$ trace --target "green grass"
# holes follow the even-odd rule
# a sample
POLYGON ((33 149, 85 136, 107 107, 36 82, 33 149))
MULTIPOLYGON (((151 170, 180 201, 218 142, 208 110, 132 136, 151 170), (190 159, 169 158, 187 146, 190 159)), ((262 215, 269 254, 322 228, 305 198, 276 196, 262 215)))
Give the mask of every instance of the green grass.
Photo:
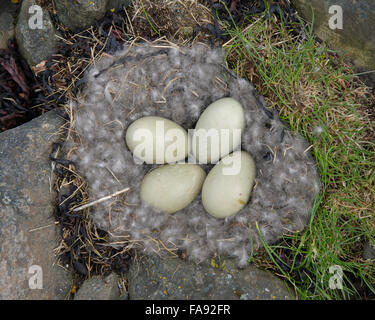
POLYGON ((142 10, 147 21, 153 31, 160 37, 161 35, 159 31, 154 26, 150 18, 149 17, 142 0, 138 1, 140 2, 142 9, 142 10))
POLYGON ((224 46, 228 65, 240 75, 254 83, 258 92, 264 96, 269 106, 279 110, 281 118, 291 130, 298 132, 312 145, 310 150, 315 157, 320 174, 322 186, 320 195, 316 200, 311 219, 304 232, 285 236, 277 245, 265 245, 264 255, 269 261, 267 268, 272 268, 292 286, 300 299, 335 299, 364 298, 363 287, 375 294, 375 263, 363 259, 361 255, 364 242, 370 241, 375 245, 375 144, 374 123, 365 111, 366 104, 372 103, 368 89, 354 76, 351 68, 331 52, 325 44, 320 44, 314 37, 311 26, 299 23, 293 32, 279 24, 259 18, 252 18, 245 26, 227 30, 232 39, 224 46), (329 272, 332 266, 338 266, 344 273, 343 289, 330 289, 333 274, 329 272), (290 270, 286 272, 277 256, 286 251, 291 262, 290 270), (299 272, 304 275, 301 280, 294 275, 299 272), (360 283, 361 291, 355 283, 360 283))

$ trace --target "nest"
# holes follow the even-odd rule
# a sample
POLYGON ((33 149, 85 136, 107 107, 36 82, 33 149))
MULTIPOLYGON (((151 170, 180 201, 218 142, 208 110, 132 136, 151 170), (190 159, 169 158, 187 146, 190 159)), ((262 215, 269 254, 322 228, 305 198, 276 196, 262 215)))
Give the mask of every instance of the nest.
MULTIPOLYGON (((202 261, 214 255, 227 255, 237 258, 238 265, 245 265, 253 250, 262 246, 262 242, 273 243, 284 234, 303 230, 310 217, 315 197, 319 190, 319 180, 315 163, 309 152, 309 146, 301 137, 287 130, 280 121, 276 112, 265 108, 262 98, 257 95, 252 85, 244 79, 238 77, 226 68, 222 49, 212 49, 202 44, 182 48, 161 41, 128 46, 118 55, 101 59, 85 76, 85 87, 73 109, 71 129, 66 146, 73 150, 71 159, 77 164, 77 168, 87 182, 91 200, 107 199, 87 208, 96 225, 111 235, 109 245, 153 253, 169 252, 176 255, 183 250, 188 257, 202 261), (241 148, 253 156, 257 169, 256 182, 249 203, 236 215, 223 219, 213 218, 205 212, 199 196, 184 209, 172 215, 165 214, 141 202, 139 194, 141 181, 146 173, 156 166, 136 163, 124 140, 127 126, 140 117, 152 115, 164 117, 174 121, 186 129, 193 128, 200 115, 209 104, 223 97, 229 96, 240 101, 245 111, 247 125, 242 135, 241 148)), ((213 165, 206 165, 202 168, 208 173, 213 165)))

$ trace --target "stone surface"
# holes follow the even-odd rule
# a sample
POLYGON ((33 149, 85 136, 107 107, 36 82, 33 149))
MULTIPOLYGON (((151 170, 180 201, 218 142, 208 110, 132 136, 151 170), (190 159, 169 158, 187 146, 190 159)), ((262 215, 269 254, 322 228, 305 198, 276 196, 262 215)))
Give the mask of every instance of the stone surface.
POLYGON ((18 5, 18 4, 9 3, 8 1, 4 1, 0 3, 0 49, 3 49, 7 48, 7 44, 8 40, 13 38, 15 34, 15 22, 16 12, 18 5))
POLYGON ((120 9, 123 7, 127 8, 128 7, 132 4, 132 0, 108 0, 107 10, 108 8, 108 10, 115 9, 115 10, 120 9))
POLYGON ((35 18, 36 13, 29 14, 30 7, 36 4, 35 0, 23 0, 16 27, 16 38, 19 50, 21 54, 31 67, 36 65, 42 61, 47 59, 56 52, 58 42, 57 33, 47 10, 42 10, 42 24, 41 28, 37 27, 37 20, 35 18))
POLYGON ((103 280, 100 276, 95 276, 85 281, 79 289, 75 295, 74 300, 115 300, 120 299, 120 293, 118 285, 118 280, 117 276, 113 273, 112 273, 103 280))
POLYGON ((50 193, 51 173, 51 165, 48 156, 51 151, 51 145, 56 136, 52 136, 62 124, 62 120, 53 111, 48 113, 23 125, 0 134, 0 292, 0 299, 64 299, 69 290, 71 283, 71 275, 62 268, 56 265, 56 258, 53 251, 58 245, 59 233, 52 215, 54 195, 50 193), (30 289, 29 282, 37 285, 36 272, 29 268, 35 265, 40 266, 42 273, 42 289, 30 289))
POLYGON ((79 32, 89 27, 95 23, 95 21, 99 20, 105 15, 107 8, 108 4, 108 0, 78 0, 74 1, 68 0, 55 0, 55 3, 58 17, 63 24, 71 30, 75 32, 79 32))
MULTIPOLYGON (((316 34, 323 40, 328 40, 332 48, 342 55, 349 56, 359 70, 375 70, 375 34, 372 29, 375 25, 375 19, 374 0, 368 0, 359 1, 355 0, 292 0, 292 2, 303 17, 310 21, 312 20, 312 12, 314 11, 314 22, 316 34), (343 29, 330 30, 328 22, 333 14, 329 14, 329 8, 333 5, 340 5, 343 11, 343 29)), ((375 73, 371 75, 372 80, 375 84, 375 73)))
POLYGON ((286 286, 283 282, 271 274, 249 266, 243 269, 237 269, 233 260, 212 261, 211 265, 202 263, 198 265, 193 262, 182 261, 181 259, 174 259, 168 258, 162 259, 156 256, 142 256, 139 261, 135 261, 131 264, 127 278, 128 282, 129 300, 154 300, 158 299, 167 300, 192 300, 196 299, 211 300, 215 299, 222 300, 234 300, 238 299, 251 300, 263 299, 262 300, 290 299, 290 295, 286 286))

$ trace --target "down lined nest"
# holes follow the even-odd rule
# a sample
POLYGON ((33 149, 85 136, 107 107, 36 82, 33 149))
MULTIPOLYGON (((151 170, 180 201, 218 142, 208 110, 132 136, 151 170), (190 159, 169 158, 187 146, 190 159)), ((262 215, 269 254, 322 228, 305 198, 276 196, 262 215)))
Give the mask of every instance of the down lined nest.
MULTIPOLYGON (((265 108, 262 98, 257 96, 252 85, 244 79, 239 78, 225 67, 223 51, 198 44, 190 48, 179 48, 164 42, 156 42, 128 46, 114 57, 105 57, 88 71, 85 80, 85 87, 73 109, 74 116, 67 147, 74 149, 72 159, 88 183, 90 198, 95 201, 129 187, 130 190, 88 208, 96 226, 111 233, 111 245, 142 250, 147 253, 160 253, 166 251, 176 254, 178 250, 185 250, 188 256, 201 261, 215 254, 235 257, 241 266, 246 264, 251 253, 262 245, 259 233, 268 244, 274 242, 283 234, 303 230, 310 217, 315 197, 319 190, 319 179, 314 161, 309 152, 309 146, 302 138, 284 128, 276 112, 265 108), (186 129, 194 128, 199 116, 210 103, 228 95, 236 99, 244 106, 247 125, 242 134, 241 148, 253 156, 257 168, 256 182, 249 203, 236 215, 223 219, 213 218, 205 212, 199 196, 184 209, 172 215, 165 214, 141 202, 139 194, 140 185, 144 175, 157 165, 136 164, 125 143, 125 134, 127 126, 140 117, 152 115, 164 117, 174 121, 186 129)), ((208 173, 213 165, 203 165, 203 169, 208 173)))

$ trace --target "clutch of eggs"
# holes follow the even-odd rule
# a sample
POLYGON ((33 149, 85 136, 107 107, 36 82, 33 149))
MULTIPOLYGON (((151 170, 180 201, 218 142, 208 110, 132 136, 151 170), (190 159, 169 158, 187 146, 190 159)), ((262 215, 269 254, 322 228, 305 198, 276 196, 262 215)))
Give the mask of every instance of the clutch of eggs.
POLYGON ((198 120, 190 142, 186 130, 173 121, 161 117, 149 116, 138 119, 129 126, 126 133, 126 144, 135 157, 140 159, 148 164, 166 164, 148 172, 143 179, 140 193, 142 201, 164 212, 171 214, 183 209, 193 201, 202 190, 202 203, 207 213, 216 218, 224 218, 235 214, 243 208, 249 200, 256 174, 254 160, 246 151, 232 151, 241 144, 241 133, 245 126, 245 115, 241 104, 233 98, 222 98, 209 105, 198 120), (190 145, 192 154, 199 163, 217 163, 206 176, 204 171, 198 164, 171 163, 183 160, 187 157, 190 145))

